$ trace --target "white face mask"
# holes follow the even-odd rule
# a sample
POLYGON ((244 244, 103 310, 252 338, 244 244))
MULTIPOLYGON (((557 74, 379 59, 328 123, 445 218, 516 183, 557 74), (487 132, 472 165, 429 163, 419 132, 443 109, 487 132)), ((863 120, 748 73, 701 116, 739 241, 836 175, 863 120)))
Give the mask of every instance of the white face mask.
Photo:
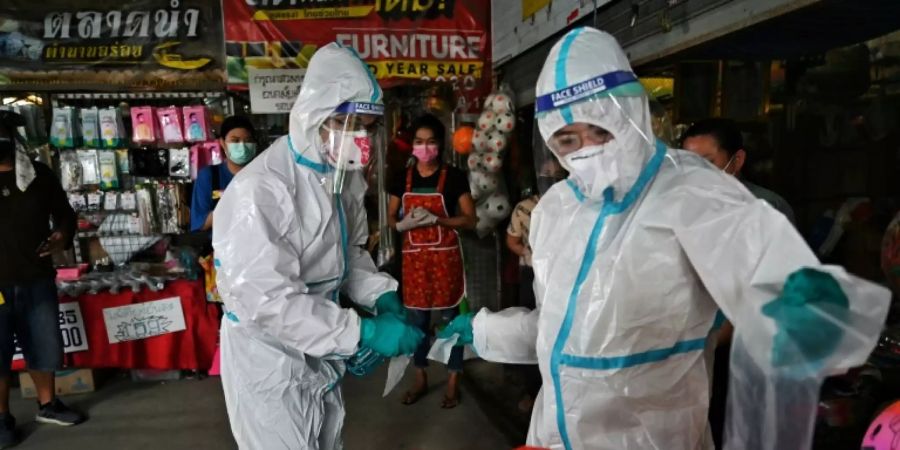
POLYGON ((615 181, 620 178, 622 168, 619 159, 624 150, 613 140, 602 145, 594 145, 586 146, 565 156, 562 161, 564 166, 569 172, 582 194, 591 199, 602 199, 604 190, 609 186, 613 186, 615 181))

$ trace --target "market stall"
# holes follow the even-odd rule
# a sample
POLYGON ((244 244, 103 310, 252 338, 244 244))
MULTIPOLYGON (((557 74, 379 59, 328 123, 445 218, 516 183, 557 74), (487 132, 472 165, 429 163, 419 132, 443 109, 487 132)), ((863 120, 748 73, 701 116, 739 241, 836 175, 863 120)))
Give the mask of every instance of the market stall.
POLYGON ((39 4, 15 0, 0 5, 0 106, 23 114, 29 124, 19 131, 27 138, 29 155, 55 169, 79 220, 73 251, 56 257, 60 298, 60 323, 68 367, 208 370, 214 354, 219 317, 218 306, 208 303, 195 248, 179 245, 187 240, 191 187, 199 169, 224 159, 212 130, 233 107, 225 89, 221 8, 218 3, 195 0, 146 0, 77 2, 52 0, 39 4))

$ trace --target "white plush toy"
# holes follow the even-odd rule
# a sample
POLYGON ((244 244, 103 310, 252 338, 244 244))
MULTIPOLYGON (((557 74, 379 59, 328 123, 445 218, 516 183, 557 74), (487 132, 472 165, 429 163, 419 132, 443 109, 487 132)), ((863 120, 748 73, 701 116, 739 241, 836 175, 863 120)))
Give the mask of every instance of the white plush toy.
POLYGON ((487 134, 479 129, 476 129, 473 134, 472 140, 473 152, 474 153, 487 151, 488 149, 487 142, 488 144, 487 134))
POLYGON ((487 142, 488 151, 498 153, 506 147, 507 143, 507 139, 503 132, 493 131, 487 135, 488 143, 487 142))
POLYGON ((471 184, 476 185, 479 191, 483 194, 482 197, 490 195, 496 191, 499 183, 497 176, 487 173, 479 171, 471 172, 471 184))
POLYGON ((498 114, 507 113, 513 111, 512 102, 510 97, 501 93, 490 95, 485 101, 485 109, 490 110, 498 114))
POLYGON ((485 110, 479 117, 477 123, 478 129, 484 132, 488 132, 494 129, 495 122, 496 118, 496 114, 489 110, 485 110))
POLYGON ((496 130, 500 131, 504 133, 509 133, 513 131, 515 124, 515 118, 513 114, 509 112, 505 112, 496 114, 495 125, 496 130))
POLYGON ((490 173, 496 173, 500 171, 502 167, 502 160, 498 154, 492 153, 488 153, 483 156, 481 164, 486 171, 490 173))
POLYGON ((510 214, 510 205, 507 196, 499 192, 495 192, 487 198, 483 204, 484 206, 484 213, 486 218, 499 222, 505 218, 510 214))
POLYGON ((473 172, 477 172, 483 170, 483 159, 482 154, 478 153, 470 153, 468 156, 467 163, 469 170, 473 172))

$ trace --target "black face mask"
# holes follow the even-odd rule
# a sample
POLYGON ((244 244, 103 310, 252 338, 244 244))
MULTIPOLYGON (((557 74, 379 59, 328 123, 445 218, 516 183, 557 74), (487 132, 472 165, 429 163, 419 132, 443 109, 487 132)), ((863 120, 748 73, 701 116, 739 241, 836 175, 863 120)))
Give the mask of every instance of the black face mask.
POLYGON ((6 138, 0 138, 0 161, 6 161, 12 159, 15 149, 15 142, 6 138))

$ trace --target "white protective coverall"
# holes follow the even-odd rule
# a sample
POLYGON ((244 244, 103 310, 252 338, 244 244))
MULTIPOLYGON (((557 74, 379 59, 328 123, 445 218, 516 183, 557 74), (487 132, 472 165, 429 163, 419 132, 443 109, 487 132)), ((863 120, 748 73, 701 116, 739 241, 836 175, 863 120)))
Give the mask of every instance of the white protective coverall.
POLYGON ((714 331, 725 316, 735 325, 726 438, 728 449, 809 449, 819 386, 824 376, 861 364, 874 346, 887 312, 890 293, 878 286, 851 276, 838 267, 822 266, 786 218, 750 193, 739 182, 688 151, 669 149, 653 138, 647 96, 635 79, 626 56, 612 36, 591 28, 578 28, 565 35, 552 49, 538 80, 536 105, 540 130, 545 140, 566 125, 580 122, 602 127, 614 137, 601 151, 561 161, 572 177, 551 187, 533 212, 531 234, 537 310, 513 308, 494 313, 483 309, 472 321, 473 343, 480 357, 501 363, 538 363, 545 383, 535 404, 527 444, 552 449, 685 450, 713 448, 707 421, 714 331), (839 297, 849 298, 849 306, 837 311, 816 303, 817 296, 800 296, 800 304, 790 312, 797 320, 783 328, 762 308, 780 297, 789 275, 806 266, 827 279, 839 297), (797 335, 832 342, 810 358, 810 343, 791 341, 797 335))
POLYGON ((222 380, 232 431, 240 448, 258 450, 341 449, 340 435, 345 414, 339 384, 345 370, 343 359, 356 353, 360 339, 360 319, 354 311, 341 308, 337 302, 339 289, 359 305, 371 309, 380 295, 398 289, 396 280, 378 272, 369 254, 362 249, 369 235, 363 200, 366 185, 361 172, 346 172, 342 195, 333 194, 333 173, 316 144, 322 122, 344 102, 382 103, 382 92, 362 61, 349 49, 330 43, 312 57, 302 87, 289 116, 289 136, 278 140, 234 177, 214 214, 213 244, 218 267, 217 282, 227 313, 221 329, 222 380))

